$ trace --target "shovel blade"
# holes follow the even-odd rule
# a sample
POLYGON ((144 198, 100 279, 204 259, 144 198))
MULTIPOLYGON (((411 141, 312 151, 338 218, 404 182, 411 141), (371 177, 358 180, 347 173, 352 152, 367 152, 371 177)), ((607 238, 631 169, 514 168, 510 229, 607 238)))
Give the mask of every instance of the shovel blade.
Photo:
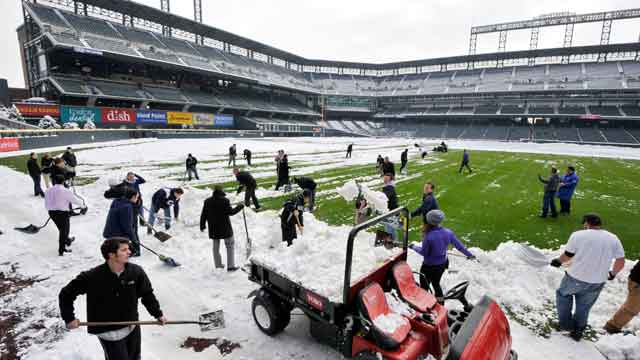
POLYGON ((14 227, 15 230, 25 233, 29 234, 33 234, 37 233, 40 229, 40 228, 32 224, 29 225, 21 228, 22 227, 14 227))
POLYGON ((216 329, 220 329, 225 327, 225 322, 223 310, 216 310, 216 311, 200 315, 199 320, 201 331, 207 331, 216 329))
POLYGON ((154 234, 154 237, 162 242, 164 242, 172 238, 172 236, 164 232, 160 231, 156 231, 154 234))

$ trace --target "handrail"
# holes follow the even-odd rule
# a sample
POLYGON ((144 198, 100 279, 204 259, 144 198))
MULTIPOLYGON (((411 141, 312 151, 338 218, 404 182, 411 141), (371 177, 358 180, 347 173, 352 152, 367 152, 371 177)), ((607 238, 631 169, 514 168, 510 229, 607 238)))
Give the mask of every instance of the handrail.
POLYGON ((403 222, 403 240, 402 245, 404 251, 407 251, 408 245, 409 222, 410 214, 406 207, 400 207, 355 226, 350 232, 348 237, 344 279, 343 294, 343 303, 347 305, 351 284, 350 285, 351 277, 351 272, 353 252, 353 246, 357 233, 378 223, 385 219, 392 217, 400 213, 404 214, 407 220, 403 222))

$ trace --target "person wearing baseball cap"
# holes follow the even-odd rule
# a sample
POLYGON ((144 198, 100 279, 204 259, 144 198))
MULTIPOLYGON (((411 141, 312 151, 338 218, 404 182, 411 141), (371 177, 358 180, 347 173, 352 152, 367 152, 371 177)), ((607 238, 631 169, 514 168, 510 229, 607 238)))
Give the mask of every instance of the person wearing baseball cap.
POLYGON ((420 272, 423 276, 420 277, 420 286, 426 290, 432 285, 436 298, 440 304, 444 304, 444 296, 443 291, 440 285, 440 281, 444 272, 448 267, 449 262, 447 256, 449 245, 452 245, 466 256, 470 261, 476 257, 465 247, 451 230, 440 225, 445 218, 445 214, 440 210, 437 209, 429 211, 426 215, 427 224, 425 226, 424 237, 421 245, 411 244, 410 248, 424 257, 420 272))

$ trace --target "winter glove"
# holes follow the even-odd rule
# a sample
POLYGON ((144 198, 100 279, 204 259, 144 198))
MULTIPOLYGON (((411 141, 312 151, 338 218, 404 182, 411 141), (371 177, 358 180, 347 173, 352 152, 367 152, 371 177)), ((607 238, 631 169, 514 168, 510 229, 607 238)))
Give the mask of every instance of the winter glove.
POLYGON ((613 278, 615 278, 617 274, 616 274, 611 271, 609 271, 608 274, 608 280, 611 281, 615 279, 613 278))
POLYGON ((88 207, 84 206, 86 207, 84 207, 80 210, 80 214, 85 215, 87 213, 88 209, 88 207))
POLYGON ((477 260, 476 256, 474 255, 470 255, 472 256, 469 256, 468 255, 467 260, 477 260))
POLYGON ((557 258, 553 259, 550 263, 551 266, 555 267, 559 267, 563 264, 562 263, 559 259, 560 258, 557 258))

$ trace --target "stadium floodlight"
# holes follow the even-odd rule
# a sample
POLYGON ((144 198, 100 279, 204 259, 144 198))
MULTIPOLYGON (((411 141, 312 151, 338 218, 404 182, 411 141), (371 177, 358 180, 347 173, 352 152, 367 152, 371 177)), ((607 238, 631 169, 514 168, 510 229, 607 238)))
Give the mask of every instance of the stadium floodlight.
MULTIPOLYGON (((496 33, 500 33, 499 40, 498 51, 501 52, 506 48, 506 33, 510 31, 526 29, 538 29, 544 27, 566 25, 564 41, 564 47, 570 47, 573 37, 574 24, 587 23, 602 22, 602 28, 600 42, 601 45, 607 45, 609 42, 613 20, 640 18, 640 8, 629 9, 583 14, 577 14, 569 12, 554 13, 541 15, 529 20, 518 21, 471 27, 469 54, 474 56, 479 34, 496 33)), ((530 49, 534 44, 537 48, 539 37, 537 30, 533 31, 530 49)))

